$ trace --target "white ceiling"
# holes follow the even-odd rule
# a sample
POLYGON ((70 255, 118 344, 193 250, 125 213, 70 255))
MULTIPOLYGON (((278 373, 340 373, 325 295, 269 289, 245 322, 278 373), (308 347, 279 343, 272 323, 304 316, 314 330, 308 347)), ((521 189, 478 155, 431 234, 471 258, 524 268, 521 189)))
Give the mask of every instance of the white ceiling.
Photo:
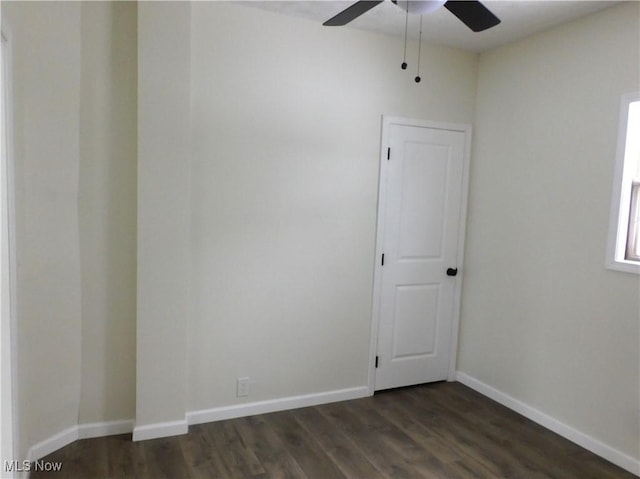
MULTIPOLYGON (((583 0, 558 1, 554 0, 518 0, 514 1, 488 0, 482 3, 501 19, 501 24, 484 32, 474 33, 445 8, 441 8, 437 11, 423 17, 422 37, 425 42, 450 46, 470 51, 480 52, 511 42, 576 18, 611 6, 621 2, 610 0, 601 1, 583 0)), ((257 1, 241 2, 247 5, 284 14, 307 18, 315 22, 319 25, 355 2, 349 1, 315 0, 297 1, 257 1)), ((385 1, 344 27, 324 27, 328 28, 355 28, 404 37, 405 19, 406 12, 389 1, 385 1)), ((409 15, 409 36, 417 40, 419 28, 419 15, 409 15)))

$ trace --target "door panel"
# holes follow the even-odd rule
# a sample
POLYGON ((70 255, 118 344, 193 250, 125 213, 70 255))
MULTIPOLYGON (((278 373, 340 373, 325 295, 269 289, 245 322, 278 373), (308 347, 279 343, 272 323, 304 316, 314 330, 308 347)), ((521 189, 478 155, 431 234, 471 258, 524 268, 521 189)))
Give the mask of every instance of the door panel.
POLYGON ((377 352, 379 360, 375 378, 376 390, 447 379, 449 369, 456 278, 446 275, 447 268, 458 268, 457 260, 463 181, 465 133, 461 131, 392 124, 389 128, 387 141, 390 149, 390 159, 383 164, 386 182, 382 187, 380 207, 382 218, 380 222, 384 266, 379 267, 381 277, 377 352))
POLYGON ((401 185, 399 210, 400 214, 399 248, 398 255, 400 259, 412 259, 436 257, 441 256, 442 246, 442 233, 441 226, 444 213, 444 196, 447 181, 448 149, 439 145, 410 144, 405 145, 404 158, 401 167, 401 185))
POLYGON ((436 324, 439 290, 439 286, 431 284, 417 284, 413 285, 396 285, 395 310, 393 321, 393 336, 394 340, 392 360, 433 354, 435 349, 436 324))

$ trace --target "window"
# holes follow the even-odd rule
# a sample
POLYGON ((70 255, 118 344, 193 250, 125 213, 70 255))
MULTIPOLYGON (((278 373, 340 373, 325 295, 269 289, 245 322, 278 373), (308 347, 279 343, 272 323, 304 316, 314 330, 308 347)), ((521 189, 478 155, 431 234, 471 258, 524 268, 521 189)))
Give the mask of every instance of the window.
POLYGON ((640 273, 640 93, 624 94, 622 99, 619 125, 618 142, 614 179, 609 242, 607 252, 607 268, 629 272, 640 273))
POLYGON ((625 258, 627 260, 640 262, 640 235, 638 230, 640 226, 640 184, 637 180, 632 183, 631 192, 630 210, 625 258))

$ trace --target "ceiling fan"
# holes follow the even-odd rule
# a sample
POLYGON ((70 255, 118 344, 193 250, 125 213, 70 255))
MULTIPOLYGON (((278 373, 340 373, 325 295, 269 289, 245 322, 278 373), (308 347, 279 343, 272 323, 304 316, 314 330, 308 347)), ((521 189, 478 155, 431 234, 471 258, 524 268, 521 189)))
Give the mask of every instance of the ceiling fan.
MULTIPOLYGON (((393 0, 391 1, 409 13, 425 14, 434 11, 443 6, 453 14, 473 31, 478 32, 491 28, 499 24, 500 20, 488 9, 479 1, 474 0, 393 0)), ((323 23, 324 26, 342 26, 349 23, 358 17, 384 1, 385 0, 361 0, 356 2, 330 19, 323 23)))
MULTIPOLYGON (((413 13, 420 14, 420 34, 418 44, 418 65, 415 83, 421 82, 420 71, 420 51, 422 32, 422 15, 432 12, 443 6, 446 8, 474 32, 484 31, 499 24, 501 20, 496 16, 479 1, 475 0, 390 0, 406 11, 404 57, 401 66, 403 70, 407 69, 406 55, 407 49, 407 36, 408 14, 413 13)), ((322 24, 325 26, 342 26, 347 24, 384 1, 385 0, 359 0, 322 24)))

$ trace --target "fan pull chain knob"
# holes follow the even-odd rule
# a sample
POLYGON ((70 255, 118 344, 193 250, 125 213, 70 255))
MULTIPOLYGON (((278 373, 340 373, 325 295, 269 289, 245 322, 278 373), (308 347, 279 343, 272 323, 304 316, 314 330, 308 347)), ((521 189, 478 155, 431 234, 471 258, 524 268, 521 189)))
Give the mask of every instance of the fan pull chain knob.
POLYGON ((420 72, 421 49, 422 37, 422 21, 423 17, 421 15, 420 20, 420 27, 418 45, 418 56, 417 73, 415 78, 415 82, 418 83, 421 81, 420 72))
POLYGON ((406 70, 407 68, 406 58, 407 44, 407 40, 408 20, 408 10, 407 10, 405 18, 405 29, 404 44, 404 48, 403 61, 401 65, 402 70, 406 70))

